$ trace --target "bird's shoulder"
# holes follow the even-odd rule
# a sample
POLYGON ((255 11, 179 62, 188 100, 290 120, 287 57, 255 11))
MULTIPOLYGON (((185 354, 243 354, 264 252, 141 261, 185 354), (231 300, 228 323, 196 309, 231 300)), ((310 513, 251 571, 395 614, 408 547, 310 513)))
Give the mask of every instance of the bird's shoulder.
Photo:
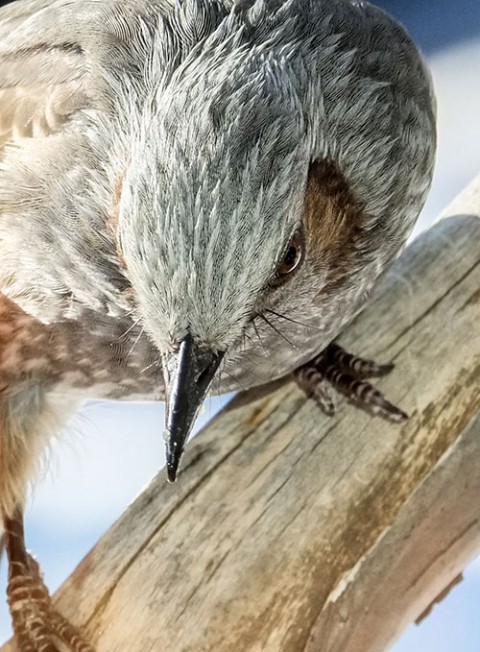
POLYGON ((152 14, 145 1, 130 2, 87 0, 83 2, 72 0, 20 0, 0 8, 0 159, 3 147, 26 137, 41 137, 60 132, 79 111, 90 109, 105 109, 103 68, 109 63, 120 66, 128 66, 126 45, 139 20, 152 14))

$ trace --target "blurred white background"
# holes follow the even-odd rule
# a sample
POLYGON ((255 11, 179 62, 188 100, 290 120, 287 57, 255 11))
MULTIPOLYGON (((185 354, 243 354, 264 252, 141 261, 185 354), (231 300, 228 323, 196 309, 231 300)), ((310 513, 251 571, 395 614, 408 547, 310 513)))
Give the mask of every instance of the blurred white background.
MULTIPOLYGON (((53 448, 48 468, 38 485, 28 511, 27 522, 28 544, 41 562, 49 586, 53 591, 164 463, 163 440, 163 405, 91 403, 84 408, 53 448)), ((439 213, 480 170, 480 0, 416 0, 385 0, 380 4, 401 20, 424 51, 433 73, 439 104, 439 151, 436 175, 430 197, 415 232, 431 225, 439 213)), ((394 652, 478 652, 480 645, 480 562, 476 561, 466 570, 465 578, 420 626, 411 626, 394 648, 394 652)), ((0 642, 10 635, 9 619, 4 599, 6 563, 2 563, 0 580, 0 642)), ((219 409, 225 399, 210 399, 207 404, 196 430, 219 409)))

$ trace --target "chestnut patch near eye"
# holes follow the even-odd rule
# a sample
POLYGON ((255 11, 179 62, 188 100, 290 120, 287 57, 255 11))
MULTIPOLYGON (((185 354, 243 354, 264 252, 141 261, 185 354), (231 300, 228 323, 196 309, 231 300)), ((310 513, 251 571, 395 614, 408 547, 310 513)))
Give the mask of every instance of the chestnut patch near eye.
POLYGON ((306 254, 314 267, 328 271, 327 289, 331 289, 340 283, 352 268, 353 259, 357 256, 357 246, 364 222, 364 205, 355 195, 347 180, 338 166, 333 162, 325 160, 312 162, 309 167, 304 206, 304 222, 306 254))

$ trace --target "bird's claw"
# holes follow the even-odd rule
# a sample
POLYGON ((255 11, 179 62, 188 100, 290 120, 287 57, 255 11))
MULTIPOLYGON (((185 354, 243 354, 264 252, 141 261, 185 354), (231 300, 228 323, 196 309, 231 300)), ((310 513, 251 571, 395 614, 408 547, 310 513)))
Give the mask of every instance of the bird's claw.
POLYGON ((93 648, 84 641, 79 631, 53 608, 50 596, 41 576, 39 565, 33 557, 27 553, 25 559, 25 563, 14 562, 7 590, 8 601, 12 617, 18 652, 75 652, 94 652, 93 648))
POLYGON ((43 581, 39 566, 35 559, 27 553, 25 559, 25 563, 14 562, 7 590, 8 601, 11 613, 18 652, 86 652, 94 652, 93 648, 85 642, 79 631, 54 609, 47 589, 43 581))
POLYGON ((7 597, 11 614, 17 652, 94 652, 93 648, 85 642, 79 631, 54 609, 48 590, 44 583, 39 564, 27 551, 25 546, 22 509, 18 507, 12 515, 2 515, 4 533, 3 542, 9 561, 9 569, 7 597))
POLYGON ((388 401, 378 389, 364 379, 368 377, 377 377, 385 375, 393 369, 393 364, 378 364, 371 360, 364 359, 350 354, 337 344, 332 343, 313 359, 296 370, 294 374, 298 384, 308 395, 315 398, 326 414, 333 415, 335 411, 333 400, 328 391, 328 383, 360 407, 394 422, 400 422, 408 418, 407 414, 388 401))

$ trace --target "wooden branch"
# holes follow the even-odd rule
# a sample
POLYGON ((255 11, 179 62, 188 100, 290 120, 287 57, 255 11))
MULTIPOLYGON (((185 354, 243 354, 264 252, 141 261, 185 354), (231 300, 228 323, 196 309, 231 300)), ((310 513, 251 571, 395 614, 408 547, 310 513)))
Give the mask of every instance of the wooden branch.
POLYGON ((401 427, 370 416, 339 399, 338 416, 329 419, 289 380, 236 397, 191 444, 179 483, 167 486, 163 471, 83 561, 56 595, 60 611, 83 627, 98 652, 230 652, 383 652, 412 620, 416 619, 480 550, 480 331, 480 178, 448 212, 451 216, 414 241, 384 280, 365 312, 343 334, 340 341, 353 352, 397 364, 394 372, 377 385, 412 417, 401 427))

